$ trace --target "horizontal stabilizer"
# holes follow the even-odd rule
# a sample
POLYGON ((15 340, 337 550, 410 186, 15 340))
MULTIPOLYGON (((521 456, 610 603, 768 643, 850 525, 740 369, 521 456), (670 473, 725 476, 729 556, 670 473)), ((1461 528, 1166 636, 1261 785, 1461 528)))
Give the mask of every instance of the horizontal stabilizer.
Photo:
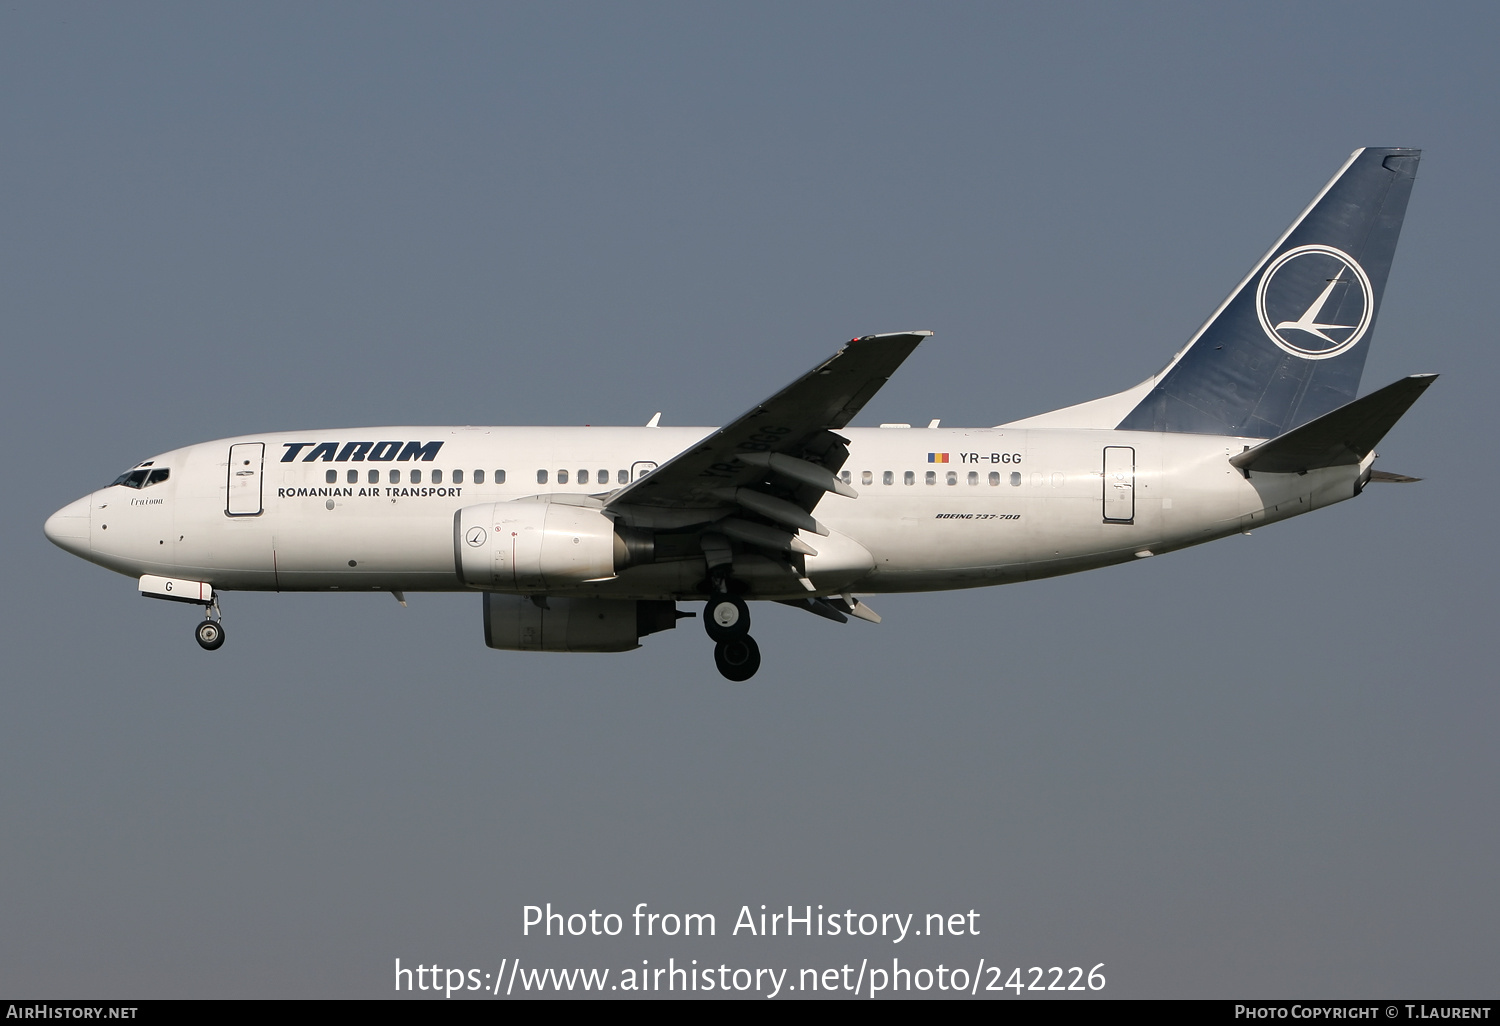
POLYGON ((1370 481, 1373 483, 1415 483, 1423 479, 1390 472, 1375 470, 1370 474, 1370 481))
POLYGON ((1245 472, 1282 473, 1304 473, 1309 470, 1337 466, 1358 465, 1436 378, 1437 374, 1419 374, 1407 377, 1230 458, 1230 463, 1245 472))

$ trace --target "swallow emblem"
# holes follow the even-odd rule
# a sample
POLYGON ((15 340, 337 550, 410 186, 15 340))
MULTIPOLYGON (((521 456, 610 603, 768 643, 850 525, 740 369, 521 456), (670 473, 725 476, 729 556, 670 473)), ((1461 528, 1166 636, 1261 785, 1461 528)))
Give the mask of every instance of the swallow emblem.
POLYGON ((1372 288, 1364 269, 1350 256, 1337 248, 1323 245, 1303 245, 1286 251, 1273 260, 1261 277, 1256 296, 1258 319, 1267 336, 1282 350, 1304 359, 1317 360, 1329 359, 1348 351, 1366 335, 1373 317, 1372 288))

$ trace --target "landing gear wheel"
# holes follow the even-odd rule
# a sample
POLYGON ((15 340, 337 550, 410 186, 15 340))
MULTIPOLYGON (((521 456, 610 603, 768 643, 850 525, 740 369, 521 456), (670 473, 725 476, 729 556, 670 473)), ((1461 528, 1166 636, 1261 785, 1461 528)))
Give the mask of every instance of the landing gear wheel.
POLYGON ((704 623, 705 629, 711 639, 721 643, 744 637, 748 632, 750 625, 750 615, 746 604, 740 597, 722 594, 716 594, 708 600, 704 615, 704 623))
POLYGON ((722 676, 731 681, 742 682, 752 678, 760 667, 761 659, 758 644, 747 634, 741 637, 719 642, 715 648, 715 664, 722 676))
POLYGON ((198 644, 204 649, 210 651, 216 650, 223 645, 225 638, 224 631, 220 622, 206 619, 197 626, 195 636, 198 644))

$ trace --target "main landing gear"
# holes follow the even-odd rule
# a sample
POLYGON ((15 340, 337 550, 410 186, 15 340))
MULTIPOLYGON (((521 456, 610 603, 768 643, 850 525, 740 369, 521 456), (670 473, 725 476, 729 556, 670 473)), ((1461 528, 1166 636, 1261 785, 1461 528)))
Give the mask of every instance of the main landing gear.
POLYGON ((222 624, 222 615, 216 595, 213 602, 205 607, 205 619, 196 626, 195 633, 196 642, 206 651, 215 651, 224 644, 225 634, 222 624))
POLYGON ((753 638, 747 634, 742 637, 717 643, 714 652, 715 664, 722 676, 733 682, 742 682, 748 680, 758 671, 761 661, 759 647, 753 638))
POLYGON ((745 636, 750 626, 750 618, 747 605, 740 597, 719 593, 710 597, 705 610, 704 621, 706 633, 716 642, 722 642, 745 636))
POLYGON ((714 655, 716 666, 722 676, 731 681, 742 682, 751 678, 760 667, 761 659, 758 644, 749 635, 750 617, 747 605, 740 597, 716 591, 708 600, 704 616, 705 631, 716 643, 714 655))

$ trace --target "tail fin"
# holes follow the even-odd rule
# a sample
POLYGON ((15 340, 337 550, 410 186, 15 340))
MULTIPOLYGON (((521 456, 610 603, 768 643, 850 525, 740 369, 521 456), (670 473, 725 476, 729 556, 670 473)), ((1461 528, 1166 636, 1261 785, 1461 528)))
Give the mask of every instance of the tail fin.
POLYGON ((1371 334, 1389 272, 1421 150, 1399 148, 1359 149, 1206 323, 1135 408, 1118 424, 1118 428, 1272 438, 1350 402, 1356 395, 1371 334))

